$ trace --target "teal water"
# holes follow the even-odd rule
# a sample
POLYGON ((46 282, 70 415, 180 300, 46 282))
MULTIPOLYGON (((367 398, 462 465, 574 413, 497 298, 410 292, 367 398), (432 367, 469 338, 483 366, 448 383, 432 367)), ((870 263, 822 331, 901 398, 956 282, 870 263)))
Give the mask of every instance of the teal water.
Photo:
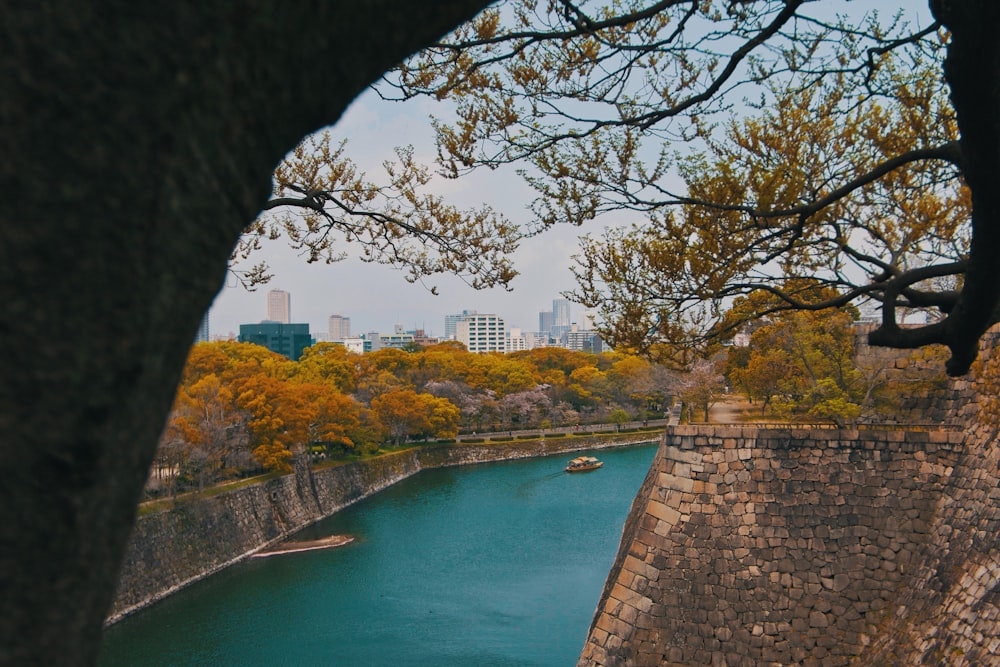
POLYGON ((422 472, 299 533, 296 540, 345 533, 358 537, 347 547, 248 560, 194 585, 106 630, 99 666, 393 666, 559 667, 575 664, 618 545, 627 512, 656 452, 653 445, 596 452, 606 465, 597 471, 572 475, 561 472, 570 455, 422 472))

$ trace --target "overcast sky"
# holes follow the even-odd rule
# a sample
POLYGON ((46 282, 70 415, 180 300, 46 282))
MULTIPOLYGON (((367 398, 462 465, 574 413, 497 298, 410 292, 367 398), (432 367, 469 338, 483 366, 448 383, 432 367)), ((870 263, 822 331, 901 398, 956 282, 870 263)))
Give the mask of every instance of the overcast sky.
MULTIPOLYGON (((520 275, 513 281, 511 293, 501 289, 476 291, 450 275, 433 277, 424 285, 406 283, 402 271, 349 259, 335 264, 308 264, 280 240, 269 244, 254 260, 267 259, 275 276, 269 284, 249 293, 231 278, 215 300, 209 315, 212 336, 238 332, 240 323, 258 323, 266 314, 266 292, 274 287, 291 293, 292 321, 309 323, 313 332, 326 333, 328 317, 335 313, 351 318, 352 334, 373 331, 389 332, 398 323, 406 329, 422 328, 432 335, 444 335, 444 317, 466 309, 501 315, 508 326, 533 331, 538 328, 538 312, 551 309, 551 301, 575 286, 569 269, 580 233, 598 233, 605 224, 621 224, 626 220, 606 218, 583 229, 561 226, 524 242, 514 259, 520 275), (431 286, 437 286, 438 295, 431 294, 431 286)), ((373 181, 382 181, 382 161, 394 158, 394 146, 414 145, 416 161, 432 165, 435 152, 429 118, 436 108, 431 100, 415 100, 404 104, 385 102, 370 92, 357 99, 331 131, 335 139, 347 138, 347 153, 373 181)), ((529 222, 531 213, 526 208, 532 197, 531 189, 512 170, 491 172, 484 170, 456 181, 437 179, 432 191, 446 196, 448 202, 465 209, 488 204, 515 222, 529 222)), ((931 21, 925 1, 913 4, 901 3, 913 23, 924 26, 931 21)), ((902 5, 890 0, 870 0, 862 5, 866 11, 878 6, 891 15, 902 5)), ((573 303, 572 320, 580 322, 583 308, 573 303)), ((852 6, 835 3, 839 9, 852 6)))
MULTIPOLYGON (((313 332, 326 333, 328 316, 335 313, 351 318, 352 334, 374 331, 391 331, 396 323, 407 329, 422 328, 432 335, 444 335, 444 316, 467 309, 501 315, 508 326, 532 331, 538 328, 538 311, 550 310, 552 300, 575 285, 569 269, 581 230, 565 226, 523 242, 514 260, 520 274, 512 283, 513 290, 474 290, 453 276, 435 276, 422 285, 406 283, 402 271, 349 259, 333 264, 308 264, 281 240, 271 242, 258 256, 270 263, 274 279, 254 292, 248 292, 231 277, 217 297, 210 312, 210 328, 212 336, 238 333, 240 323, 254 323, 266 318, 266 291, 277 288, 291 293, 292 321, 309 323, 313 332), (431 286, 437 286, 438 295, 431 294, 431 286)), ((347 138, 347 154, 375 181, 383 174, 382 161, 394 158, 393 147, 413 144, 417 160, 429 165, 434 157, 433 138, 428 118, 435 105, 429 100, 401 104, 382 101, 370 92, 357 99, 331 131, 336 138, 347 138)), ((528 222, 532 190, 511 170, 504 172, 483 172, 456 181, 437 179, 433 191, 446 196, 449 202, 463 208, 488 204, 512 220, 528 222)), ((582 307, 573 304, 572 315, 575 322, 583 312, 582 307)))

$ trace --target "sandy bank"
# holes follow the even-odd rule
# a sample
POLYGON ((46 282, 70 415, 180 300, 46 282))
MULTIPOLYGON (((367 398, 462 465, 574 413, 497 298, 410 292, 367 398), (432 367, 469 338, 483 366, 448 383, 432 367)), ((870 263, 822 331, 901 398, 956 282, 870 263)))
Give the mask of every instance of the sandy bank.
POLYGON ((264 549, 252 555, 253 558, 266 557, 291 553, 339 547, 353 542, 355 538, 349 535, 335 535, 315 540, 305 541, 293 541, 283 542, 264 549))

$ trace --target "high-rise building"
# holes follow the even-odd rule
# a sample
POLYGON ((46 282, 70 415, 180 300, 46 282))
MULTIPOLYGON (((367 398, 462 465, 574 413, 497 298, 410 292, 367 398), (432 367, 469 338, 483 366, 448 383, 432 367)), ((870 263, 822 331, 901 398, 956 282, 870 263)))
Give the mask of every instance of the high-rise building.
POLYGON ((490 352, 506 352, 506 340, 505 325, 503 319, 497 315, 491 314, 471 314, 457 324, 456 333, 456 340, 464 344, 469 351, 477 353, 490 352))
POLYGON ((266 321, 256 324, 240 324, 239 342, 249 342, 263 346, 272 351, 285 356, 294 361, 298 360, 305 348, 310 347, 314 342, 310 334, 308 323, 300 323, 288 324, 270 321, 266 321))
POLYGON ((566 345, 566 336, 571 328, 570 302, 566 299, 555 299, 553 302, 553 322, 550 331, 551 338, 555 341, 557 345, 566 345))
POLYGON ((538 331, 546 336, 550 333, 554 323, 554 313, 551 311, 541 311, 539 314, 539 327, 538 331))
POLYGON ((478 312, 475 310, 463 310, 461 314, 449 315, 445 315, 445 321, 444 338, 450 340, 456 340, 457 324, 470 315, 474 315, 478 312))
POLYGON ((203 316, 196 335, 195 342, 207 342, 210 340, 209 319, 209 314, 207 311, 203 316))
POLYGON ((282 290, 274 289, 267 292, 267 310, 266 321, 275 322, 286 324, 290 324, 290 293, 282 290))
POLYGON ((566 299, 554 299, 552 303, 553 319, 553 326, 564 327, 568 327, 572 324, 570 306, 570 301, 566 299))
POLYGON ((346 339, 351 337, 350 326, 350 318, 342 316, 338 314, 334 314, 329 317, 329 340, 332 342, 342 342, 346 339))

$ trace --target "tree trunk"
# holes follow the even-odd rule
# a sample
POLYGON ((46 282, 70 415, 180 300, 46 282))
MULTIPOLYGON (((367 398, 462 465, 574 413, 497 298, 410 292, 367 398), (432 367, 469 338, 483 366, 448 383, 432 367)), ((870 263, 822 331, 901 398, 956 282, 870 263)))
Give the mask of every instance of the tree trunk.
POLYGON ((980 337, 993 324, 1000 321, 1000 274, 995 265, 995 258, 1000 245, 1000 196, 995 186, 997 170, 1000 165, 1000 41, 996 37, 996 27, 1000 21, 1000 4, 992 0, 929 0, 934 16, 951 32, 944 69, 960 131, 961 172, 971 191, 972 213, 972 231, 968 264, 959 298, 944 320, 926 326, 902 329, 895 325, 878 327, 869 334, 869 344, 893 347, 912 348, 934 343, 944 343, 953 354, 946 367, 950 376, 964 375, 977 357, 980 337))
POLYGON ((228 256, 241 231, 269 197, 271 170, 304 134, 336 121, 351 100, 388 67, 481 9, 486 0, 314 2, 98 3, 45 0, 5 4, 0 13, 0 275, 0 379, 0 465, 0 665, 92 664, 138 499, 196 326, 224 281, 228 256))
POLYGON ((946 328, 953 357, 949 362, 949 372, 964 371, 977 356, 979 338, 997 319, 1000 300, 1000 273, 996 266, 996 254, 1000 244, 1000 192, 996 189, 997 172, 1000 160, 1000 42, 997 38, 997 27, 1000 23, 1000 5, 994 0, 950 0, 936 3, 938 16, 952 33, 945 65, 945 74, 961 132, 962 166, 963 175, 971 190, 973 232, 965 283, 958 302, 946 321, 946 328))

